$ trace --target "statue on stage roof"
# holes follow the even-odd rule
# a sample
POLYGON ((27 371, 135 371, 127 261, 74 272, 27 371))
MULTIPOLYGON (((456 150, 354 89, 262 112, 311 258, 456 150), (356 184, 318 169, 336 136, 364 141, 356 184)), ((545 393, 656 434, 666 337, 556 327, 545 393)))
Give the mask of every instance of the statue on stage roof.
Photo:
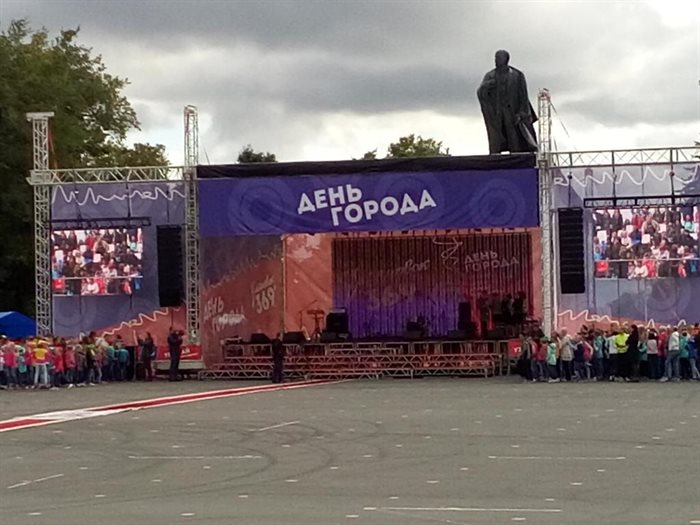
POLYGON ((537 152, 537 143, 533 123, 537 121, 537 116, 529 101, 528 96, 525 76, 521 71, 509 66, 510 54, 504 50, 498 50, 495 55, 495 68, 487 73, 478 89, 477 93, 487 130, 490 154, 495 154, 507 151, 512 153, 521 152, 537 152))

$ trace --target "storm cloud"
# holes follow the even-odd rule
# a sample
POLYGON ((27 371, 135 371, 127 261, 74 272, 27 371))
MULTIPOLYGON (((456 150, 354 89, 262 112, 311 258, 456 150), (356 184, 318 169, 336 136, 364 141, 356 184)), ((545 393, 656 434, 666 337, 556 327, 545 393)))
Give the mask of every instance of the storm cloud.
POLYGON ((700 130, 700 2, 568 2, 372 1, 174 1, 0 0, 0 23, 4 28, 11 18, 27 17, 34 26, 52 29, 81 27, 81 40, 103 56, 110 71, 132 81, 126 92, 138 111, 143 130, 131 138, 167 144, 172 161, 181 161, 181 110, 186 103, 200 107, 201 144, 212 162, 234 162, 241 145, 252 143, 256 148, 276 152, 281 160, 349 158, 379 146, 380 152, 399 136, 415 132, 441 139, 456 154, 484 153, 488 147, 474 90, 492 63, 495 49, 508 48, 512 64, 526 73, 533 105, 539 87, 549 88, 559 115, 571 136, 562 135, 562 127, 555 127, 559 144, 580 149, 642 147, 690 144, 700 130))

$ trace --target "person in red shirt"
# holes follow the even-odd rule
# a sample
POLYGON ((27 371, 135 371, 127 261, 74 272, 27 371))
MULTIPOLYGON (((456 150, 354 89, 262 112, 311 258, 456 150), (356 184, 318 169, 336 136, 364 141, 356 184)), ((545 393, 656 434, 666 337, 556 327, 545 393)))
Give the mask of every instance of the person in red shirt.
POLYGON ((74 387, 76 378, 75 376, 76 366, 76 357, 74 348, 72 345, 68 345, 63 352, 64 375, 65 381, 68 385, 68 389, 74 387))
POLYGON ((19 380, 18 382, 17 365, 18 367, 16 349, 14 343, 8 341, 3 337, 0 341, 0 351, 3 355, 5 371, 9 389, 18 387, 19 380))
POLYGON ((53 388, 56 389, 63 385, 64 379, 64 373, 65 369, 63 351, 62 347, 60 345, 54 347, 52 356, 53 374, 53 388))

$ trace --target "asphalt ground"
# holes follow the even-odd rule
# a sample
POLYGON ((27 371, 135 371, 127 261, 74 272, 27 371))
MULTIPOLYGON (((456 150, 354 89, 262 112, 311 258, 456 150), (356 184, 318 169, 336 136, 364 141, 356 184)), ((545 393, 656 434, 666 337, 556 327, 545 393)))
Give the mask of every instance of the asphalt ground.
MULTIPOLYGON (((681 524, 700 523, 700 386, 696 384, 522 384, 511 378, 354 381, 176 405, 0 433, 0 523, 5 525, 94 523, 108 525, 204 523, 209 524, 436 524, 681 524)), ((0 418, 190 392, 241 386, 231 382, 119 385, 55 392, 0 392, 0 418)))

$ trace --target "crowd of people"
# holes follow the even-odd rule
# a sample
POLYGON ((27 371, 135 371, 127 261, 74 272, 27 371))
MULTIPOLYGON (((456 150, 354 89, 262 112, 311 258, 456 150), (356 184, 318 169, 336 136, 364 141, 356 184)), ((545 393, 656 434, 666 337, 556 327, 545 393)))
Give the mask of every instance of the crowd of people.
POLYGON ((122 294, 131 295, 141 287, 143 242, 141 229, 132 230, 126 229, 98 229, 96 230, 80 230, 54 231, 51 236, 52 248, 51 258, 53 290, 55 294, 76 295, 107 295, 122 294))
POLYGON ((700 230, 700 208, 691 207, 684 208, 648 207, 633 209, 597 210, 593 215, 594 225, 593 254, 595 266, 595 276, 599 278, 648 279, 667 277, 700 277, 700 265, 698 237, 700 230))
POLYGON ((526 381, 546 381, 553 383, 564 381, 632 381, 649 380, 662 382, 688 380, 700 380, 697 362, 700 345, 700 325, 656 329, 625 325, 612 325, 609 330, 590 329, 584 326, 578 333, 571 335, 564 329, 548 338, 540 332, 521 335, 521 353, 518 362, 518 372, 526 381))
POLYGON ((86 336, 73 340, 68 340, 61 338, 34 338, 11 340, 4 336, 0 336, 0 389, 54 389, 93 386, 112 381, 128 381, 133 379, 136 361, 144 367, 144 380, 154 380, 152 362, 155 358, 156 346, 149 332, 139 342, 139 346, 134 350, 126 347, 121 337, 98 337, 94 332, 86 336))

